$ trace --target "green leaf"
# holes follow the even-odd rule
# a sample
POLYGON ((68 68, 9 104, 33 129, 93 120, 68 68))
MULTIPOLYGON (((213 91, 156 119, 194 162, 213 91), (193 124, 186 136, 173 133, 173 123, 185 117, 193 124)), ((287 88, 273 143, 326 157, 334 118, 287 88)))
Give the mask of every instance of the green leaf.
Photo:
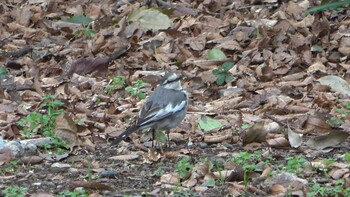
POLYGON ((91 23, 93 20, 89 17, 82 15, 78 16, 74 16, 70 18, 65 18, 61 19, 62 21, 71 23, 80 24, 85 26, 91 23))
POLYGON ((217 74, 217 78, 216 81, 215 81, 217 85, 223 85, 225 81, 225 75, 223 74, 219 74, 218 76, 217 74))
POLYGON ((253 127, 253 125, 247 123, 243 123, 241 126, 242 129, 247 129, 253 127))
POLYGON ((214 129, 222 127, 222 124, 218 121, 212 118, 205 116, 203 116, 199 122, 199 128, 204 130, 205 131, 210 131, 214 129))
POLYGON ((331 87, 333 91, 350 96, 350 83, 345 80, 342 78, 338 76, 334 75, 327 75, 318 79, 318 80, 321 84, 322 85, 326 85, 331 87))
POLYGON ((313 7, 309 9, 305 12, 305 14, 309 14, 314 12, 328 10, 328 9, 333 10, 334 10, 343 6, 347 4, 350 4, 350 0, 345 0, 343 1, 339 1, 333 2, 318 6, 313 7))
POLYGON ((215 75, 219 75, 220 73, 219 69, 215 69, 211 72, 215 75))
POLYGON ((138 95, 138 96, 140 99, 144 99, 145 98, 145 94, 143 92, 139 92, 138 95))
POLYGON ((86 28, 78 30, 77 30, 73 33, 75 36, 79 36, 83 35, 88 38, 92 38, 96 33, 94 30, 86 28))
POLYGON ((228 83, 233 80, 233 76, 229 73, 225 75, 225 82, 228 83))
POLYGON ((155 30, 168 29, 171 25, 172 21, 170 20, 168 16, 160 12, 159 10, 153 9, 139 8, 141 9, 136 9, 132 11, 129 15, 127 20, 133 22, 137 22, 143 27, 149 29, 155 30))
POLYGON ((208 60, 213 60, 226 58, 226 56, 224 52, 219 49, 212 49, 208 51, 208 60))
POLYGON ((229 70, 234 66, 232 62, 225 62, 221 67, 221 69, 225 70, 223 71, 228 71, 229 70))
POLYGON ((8 73, 7 69, 3 66, 0 66, 0 79, 3 79, 7 77, 8 73))
POLYGON ((214 187, 215 185, 215 179, 207 179, 207 180, 203 182, 202 186, 207 187, 214 187))
POLYGON ((162 143, 166 143, 167 142, 167 138, 165 134, 161 131, 155 131, 155 139, 156 139, 162 143))

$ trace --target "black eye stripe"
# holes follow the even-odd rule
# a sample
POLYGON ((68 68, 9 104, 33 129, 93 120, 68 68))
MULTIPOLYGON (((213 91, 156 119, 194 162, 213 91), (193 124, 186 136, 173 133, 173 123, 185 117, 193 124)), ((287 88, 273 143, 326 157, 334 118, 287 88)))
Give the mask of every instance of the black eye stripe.
POLYGON ((181 79, 181 77, 178 77, 172 80, 167 80, 165 84, 170 83, 177 81, 181 79))

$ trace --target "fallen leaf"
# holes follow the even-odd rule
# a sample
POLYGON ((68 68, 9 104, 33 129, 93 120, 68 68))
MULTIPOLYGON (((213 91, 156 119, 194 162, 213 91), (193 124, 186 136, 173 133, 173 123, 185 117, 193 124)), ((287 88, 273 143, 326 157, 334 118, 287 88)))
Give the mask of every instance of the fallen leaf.
POLYGON ((303 134, 295 133, 292 129, 288 127, 288 139, 291 146, 291 147, 295 148, 299 147, 302 143, 302 138, 303 134))
POLYGON ((39 156, 25 156, 27 157, 23 157, 20 159, 23 164, 27 165, 31 165, 38 164, 44 161, 44 158, 39 156))
POLYGON ((222 124, 218 121, 214 119, 207 116, 202 116, 201 119, 198 124, 199 128, 202 129, 207 132, 208 131, 209 131, 222 127, 222 124))
POLYGON ((279 184, 274 184, 273 186, 272 184, 271 190, 271 194, 273 195, 277 195, 282 194, 287 192, 287 188, 286 188, 283 186, 279 184))
POLYGON ((90 74, 94 72, 96 73, 95 75, 101 76, 106 75, 108 71, 108 67, 110 60, 110 58, 106 57, 99 57, 93 58, 90 57, 86 58, 81 58, 71 64, 69 70, 68 69, 67 75, 71 76, 72 75, 75 73, 79 75, 85 75, 90 74))
POLYGON ((266 137, 268 132, 265 128, 264 125, 264 123, 260 122, 256 123, 255 122, 254 126, 247 129, 245 131, 243 139, 243 144, 245 145, 254 142, 264 142, 266 141, 266 137))
POLYGON ((171 26, 171 21, 168 16, 162 13, 158 10, 154 9, 138 8, 140 9, 135 9, 129 13, 127 20, 130 21, 134 22, 138 22, 140 26, 149 29, 156 30, 167 29, 171 26))
POLYGON ((139 156, 140 155, 130 154, 128 155, 121 155, 109 157, 108 159, 115 160, 134 160, 138 158, 139 156))
POLYGON ((313 137, 315 138, 311 138, 305 143, 311 148, 320 150, 323 149, 337 146, 339 145, 345 141, 346 141, 349 135, 348 133, 342 131, 334 130, 336 131, 331 131, 329 134, 321 136, 313 137))
POLYGON ((214 49, 216 48, 209 50, 208 53, 208 60, 215 60, 227 58, 225 54, 219 49, 214 49))
POLYGON ((60 138, 68 142, 71 147, 75 146, 79 146, 81 144, 81 140, 79 138, 77 134, 77 128, 74 122, 68 114, 68 113, 63 112, 65 113, 62 113, 56 118, 55 135, 60 138))
POLYGON ((318 80, 322 85, 326 85, 331 87, 333 91, 350 96, 350 84, 346 81, 340 77, 333 75, 329 75, 319 78, 318 80))
POLYGON ((350 170, 345 168, 341 169, 332 170, 329 174, 334 180, 337 180, 343 178, 344 175, 348 173, 349 173, 350 170))
POLYGON ((71 181, 70 183, 69 181, 69 186, 73 188, 81 187, 90 189, 99 190, 106 190, 113 191, 114 189, 110 186, 106 184, 94 181, 71 181))
POLYGON ((174 173, 170 174, 165 174, 160 177, 160 181, 161 183, 165 183, 175 185, 179 183, 180 183, 180 176, 178 174, 174 173))
POLYGON ((0 149, 0 165, 5 164, 3 163, 7 163, 13 160, 14 159, 15 159, 13 155, 11 150, 8 148, 4 148, 0 149))

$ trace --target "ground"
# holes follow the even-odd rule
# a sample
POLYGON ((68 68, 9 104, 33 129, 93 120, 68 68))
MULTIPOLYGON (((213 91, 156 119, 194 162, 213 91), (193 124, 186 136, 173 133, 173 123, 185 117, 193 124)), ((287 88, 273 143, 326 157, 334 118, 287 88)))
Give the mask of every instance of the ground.
POLYGON ((350 37, 349 4, 341 1, 254 1, 207 0, 203 1, 117 1, 77 0, 69 1, 27 0, 8 0, 0 3, 0 182, 1 196, 234 196, 350 196, 350 157, 348 137, 350 133, 350 37), (189 97, 189 108, 185 119, 170 132, 170 142, 162 131, 156 133, 156 146, 152 148, 150 134, 145 131, 135 132, 118 145, 111 145, 111 141, 133 124, 145 98, 154 91, 166 70, 182 76, 182 85, 189 97))

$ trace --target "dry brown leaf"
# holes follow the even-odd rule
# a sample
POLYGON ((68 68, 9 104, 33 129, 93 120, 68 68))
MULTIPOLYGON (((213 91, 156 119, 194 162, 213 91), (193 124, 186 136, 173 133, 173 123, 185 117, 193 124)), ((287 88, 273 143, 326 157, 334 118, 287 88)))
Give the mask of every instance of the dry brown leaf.
POLYGON ((269 139, 268 138, 267 143, 272 147, 288 147, 290 144, 288 140, 284 137, 277 137, 279 138, 269 139))
POLYGON ((322 119, 315 116, 308 116, 307 120, 303 126, 303 127, 306 131, 310 131, 320 133, 320 132, 323 133, 331 131, 332 129, 329 124, 328 124, 323 120, 322 119))
POLYGON ((204 138, 204 142, 209 143, 219 143, 227 140, 231 140, 233 136, 230 134, 222 136, 205 136, 204 138))
POLYGON ((347 139, 350 134, 346 133, 342 131, 335 130, 333 131, 332 131, 328 134, 327 135, 319 136, 309 139, 306 143, 310 148, 321 150, 322 149, 328 148, 332 148, 338 146, 342 143, 347 140, 347 139))
POLYGON ((32 165, 42 163, 44 160, 44 158, 39 156, 27 156, 23 157, 20 159, 23 164, 28 165, 32 165))
POLYGON ((78 136, 77 133, 77 128, 74 122, 71 118, 67 113, 61 113, 56 119, 55 131, 55 135, 60 138, 68 142, 71 147, 81 145, 81 141, 78 136))
POLYGON ((250 128, 245 131, 243 139, 243 145, 245 145, 254 142, 265 142, 266 140, 267 131, 265 130, 264 123, 262 122, 257 122, 259 123, 255 123, 253 127, 250 128))
POLYGON ((269 176, 272 171, 272 168, 270 167, 268 167, 264 169, 260 176, 261 177, 265 177, 269 176))
POLYGON ((0 165, 4 165, 2 164, 7 163, 13 160, 14 159, 15 159, 13 155, 11 150, 8 148, 4 148, 0 149, 0 165))
POLYGON ((198 182, 197 179, 193 178, 191 178, 187 180, 183 182, 182 181, 182 186, 189 188, 190 188, 194 187, 197 183, 198 182))
POLYGON ((168 159, 170 159, 178 157, 180 155, 180 151, 169 151, 165 152, 163 156, 168 159))
POLYGON ((31 197, 54 197, 54 195, 49 193, 34 193, 36 194, 31 194, 31 197))
POLYGON ((278 184, 274 184, 273 186, 272 184, 271 191, 272 195, 276 195, 283 194, 287 192, 287 188, 286 188, 283 186, 278 184))
POLYGON ((152 163, 157 161, 161 158, 161 154, 156 151, 156 150, 152 148, 153 149, 148 149, 148 153, 143 155, 144 161, 142 162, 147 163, 152 163))
POLYGON ((209 173, 212 167, 212 165, 208 160, 207 162, 199 163, 197 163, 194 167, 192 171, 192 175, 191 177, 195 179, 201 178, 205 176, 205 175, 209 173))
POLYGON ((343 176, 349 172, 350 170, 345 168, 341 169, 337 169, 333 170, 329 173, 332 178, 336 180, 343 178, 343 176))
POLYGON ((116 160, 134 160, 138 158, 139 156, 140 155, 133 154, 130 154, 126 155, 119 155, 110 157, 107 159, 116 160))
POLYGON ((108 66, 110 61, 110 58, 106 57, 98 57, 96 58, 83 58, 79 59, 71 64, 69 69, 67 73, 70 76, 74 74, 75 73, 79 75, 83 75, 90 74, 94 72, 96 73, 95 75, 99 76, 103 76, 107 74, 108 70, 108 66))
POLYGON ((166 183, 169 184, 176 185, 180 183, 180 176, 178 174, 174 173, 170 174, 163 174, 160 179, 161 184, 162 183, 166 183))
POLYGON ((89 189, 100 190, 106 190, 113 191, 114 189, 110 186, 106 184, 98 182, 92 181, 71 181, 73 182, 69 182, 70 187, 74 188, 81 187, 89 189))

